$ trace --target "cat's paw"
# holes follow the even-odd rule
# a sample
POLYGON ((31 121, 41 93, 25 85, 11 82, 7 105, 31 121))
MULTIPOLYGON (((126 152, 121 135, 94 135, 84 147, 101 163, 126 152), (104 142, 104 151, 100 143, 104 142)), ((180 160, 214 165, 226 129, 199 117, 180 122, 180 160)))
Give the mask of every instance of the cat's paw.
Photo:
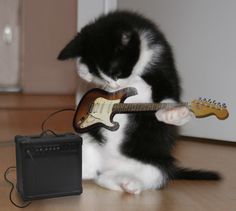
POLYGON ((124 177, 122 178, 121 178, 119 183, 121 188, 122 188, 123 191, 131 194, 140 194, 143 189, 143 185, 141 181, 135 178, 129 177, 124 177))
POLYGON ((170 109, 161 109, 156 112, 156 114, 155 114, 158 120, 164 122, 168 124, 179 126, 183 125, 190 121, 193 115, 192 112, 189 111, 189 109, 183 106, 181 107, 177 107, 170 109))
POLYGON ((88 82, 92 82, 93 78, 93 77, 89 71, 87 65, 80 63, 78 67, 78 75, 83 79, 88 82))
POLYGON ((144 186, 142 182, 136 178, 132 176, 126 175, 122 175, 111 172, 106 172, 101 174, 95 179, 96 183, 102 187, 113 190, 127 192, 125 193, 136 194, 140 194, 141 192, 144 188, 144 186))

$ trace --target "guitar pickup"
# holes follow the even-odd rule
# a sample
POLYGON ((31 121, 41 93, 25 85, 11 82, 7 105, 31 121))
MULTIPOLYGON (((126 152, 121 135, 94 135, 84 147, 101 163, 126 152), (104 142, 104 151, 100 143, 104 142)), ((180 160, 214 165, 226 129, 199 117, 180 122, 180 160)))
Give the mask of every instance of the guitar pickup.
POLYGON ((93 109, 94 105, 94 103, 92 103, 89 107, 89 113, 91 113, 93 109))

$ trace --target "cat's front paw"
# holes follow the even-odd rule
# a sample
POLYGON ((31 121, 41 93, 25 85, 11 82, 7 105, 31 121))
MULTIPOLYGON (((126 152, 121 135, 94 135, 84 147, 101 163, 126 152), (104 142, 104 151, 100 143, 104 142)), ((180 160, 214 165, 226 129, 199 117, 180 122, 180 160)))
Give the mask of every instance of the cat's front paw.
POLYGON ((83 79, 88 82, 92 82, 93 78, 93 77, 89 71, 88 67, 87 66, 87 65, 80 63, 79 66, 78 71, 78 75, 83 79))
POLYGON ((158 120, 164 122, 168 124, 179 126, 183 125, 190 121, 193 115, 192 112, 189 111, 189 109, 183 106, 181 107, 177 107, 170 109, 161 109, 156 112, 156 114, 155 114, 158 120))

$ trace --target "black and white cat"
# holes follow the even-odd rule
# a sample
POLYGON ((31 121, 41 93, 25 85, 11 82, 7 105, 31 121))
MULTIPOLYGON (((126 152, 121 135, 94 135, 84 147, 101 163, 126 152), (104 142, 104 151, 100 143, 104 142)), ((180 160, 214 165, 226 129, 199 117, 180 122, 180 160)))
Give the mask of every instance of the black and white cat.
MULTIPOLYGON (((155 24, 141 15, 132 12, 124 11, 116 11, 100 17, 83 28, 79 34, 62 50, 57 59, 63 60, 71 58, 77 58, 78 70, 80 77, 90 83, 94 83, 99 86, 109 91, 113 91, 127 87, 135 87, 138 91, 138 95, 130 97, 125 102, 176 102, 180 101, 180 84, 172 53, 170 46, 164 36, 155 24)), ((217 180, 221 178, 217 173, 209 171, 193 170, 178 167, 174 158, 171 154, 173 148, 175 144, 176 132, 176 126, 183 125, 191 119, 191 112, 185 107, 170 109, 162 109, 154 113, 118 114, 113 119, 121 124, 119 130, 112 132, 105 129, 94 129, 89 133, 82 135, 84 140, 83 151, 83 179, 94 179, 97 184, 109 189, 127 192, 137 194, 146 189, 157 189, 163 187, 170 179, 196 179, 217 180)))

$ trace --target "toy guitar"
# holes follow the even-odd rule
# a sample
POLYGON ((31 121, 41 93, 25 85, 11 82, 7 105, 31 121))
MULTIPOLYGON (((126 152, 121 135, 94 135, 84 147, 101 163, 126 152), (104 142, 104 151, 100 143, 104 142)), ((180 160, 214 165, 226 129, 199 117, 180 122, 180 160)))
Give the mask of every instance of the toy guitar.
POLYGON ((120 113, 143 112, 151 111, 154 112, 162 108, 172 108, 178 106, 185 106, 189 108, 189 110, 193 112, 197 118, 206 117, 211 115, 215 115, 218 119, 222 120, 226 119, 229 115, 225 104, 221 105, 220 103, 216 104, 215 101, 212 102, 209 100, 204 99, 194 100, 188 103, 124 103, 125 99, 129 97, 137 94, 137 89, 130 87, 111 93, 110 93, 100 89, 93 89, 87 92, 82 98, 77 108, 76 112, 74 116, 73 125, 75 130, 80 133, 86 132, 92 128, 96 127, 101 126, 108 129, 113 131, 118 129, 120 125, 116 122, 113 122, 113 118, 115 114, 120 113))

